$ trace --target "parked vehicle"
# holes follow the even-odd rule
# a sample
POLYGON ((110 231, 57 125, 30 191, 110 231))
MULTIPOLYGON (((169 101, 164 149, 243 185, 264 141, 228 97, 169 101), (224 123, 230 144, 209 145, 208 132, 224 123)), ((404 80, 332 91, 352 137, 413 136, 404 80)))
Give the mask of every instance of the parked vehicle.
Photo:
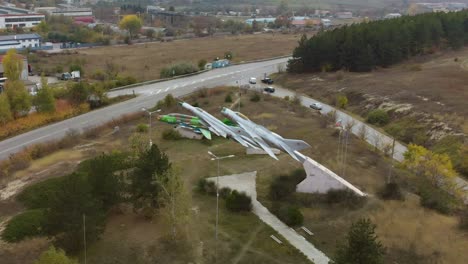
POLYGON ((69 80, 73 80, 77 81, 80 80, 80 71, 73 71, 70 73, 66 72, 61 74, 59 78, 61 80, 65 80, 65 81, 69 80))
POLYGON ((274 82, 271 78, 267 77, 263 79, 262 78, 261 82, 267 84, 273 84, 274 82))
POLYGON ((310 106, 310 108, 317 110, 322 110, 322 105, 319 103, 312 103, 310 106))
POLYGON ((257 80, 255 77, 251 77, 249 80, 249 83, 252 84, 256 84, 257 80))
POLYGON ((266 87, 265 89, 264 87, 264 92, 270 93, 274 93, 275 92, 275 88, 273 87, 266 87))

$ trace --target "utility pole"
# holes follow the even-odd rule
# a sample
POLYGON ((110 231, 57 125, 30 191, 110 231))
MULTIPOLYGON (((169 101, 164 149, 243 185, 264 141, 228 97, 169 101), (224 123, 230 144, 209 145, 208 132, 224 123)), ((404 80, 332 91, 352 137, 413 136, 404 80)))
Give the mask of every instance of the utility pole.
POLYGON ((393 139, 392 145, 391 158, 391 162, 389 172, 387 179, 387 184, 391 182, 393 168, 394 166, 394 155, 395 145, 396 141, 394 137, 393 139))
POLYGON ((217 168, 216 187, 216 210, 215 239, 215 263, 217 263, 217 259, 218 238, 218 229, 219 209, 219 170, 220 168, 219 161, 223 159, 236 157, 234 156, 236 155, 230 155, 221 157, 215 156, 212 152, 208 151, 208 154, 212 156, 214 158, 211 158, 212 161, 216 160, 217 162, 217 168))
POLYGON ((84 252, 84 263, 87 264, 87 254, 86 237, 86 223, 85 214, 83 214, 83 230, 84 252))
POLYGON ((152 114, 155 113, 159 112, 162 110, 160 109, 153 111, 149 111, 145 108, 142 108, 143 113, 144 112, 147 112, 149 115, 149 146, 151 149, 152 143, 152 114))

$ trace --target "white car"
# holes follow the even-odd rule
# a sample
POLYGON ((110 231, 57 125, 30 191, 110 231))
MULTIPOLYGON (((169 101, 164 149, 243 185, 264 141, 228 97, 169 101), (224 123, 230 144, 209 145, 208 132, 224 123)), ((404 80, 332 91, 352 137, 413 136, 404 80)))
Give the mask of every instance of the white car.
POLYGON ((310 106, 310 108, 317 110, 322 110, 322 105, 319 103, 312 103, 310 106))
POLYGON ((252 84, 256 84, 257 80, 255 77, 251 77, 249 80, 249 83, 252 84))

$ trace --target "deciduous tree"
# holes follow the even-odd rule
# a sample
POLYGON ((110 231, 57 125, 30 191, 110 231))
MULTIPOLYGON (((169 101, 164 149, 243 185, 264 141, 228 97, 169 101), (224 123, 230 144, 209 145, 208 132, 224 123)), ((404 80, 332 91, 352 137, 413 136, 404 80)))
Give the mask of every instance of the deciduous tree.
POLYGON ((21 56, 17 54, 15 49, 9 49, 3 59, 2 63, 4 70, 4 74, 8 79, 10 81, 16 81, 20 79, 21 73, 23 69, 23 60, 21 56))
POLYGON ((43 112, 50 113, 55 112, 56 109, 55 104, 55 99, 52 91, 48 85, 48 84, 47 80, 45 76, 41 76, 41 88, 38 92, 35 98, 35 104, 38 112, 43 112))
POLYGON ((0 94, 0 124, 2 124, 2 125, 12 120, 13 117, 10 108, 10 106, 7 95, 5 94, 0 94))
POLYGON ((56 249, 55 247, 51 246, 48 250, 44 251, 40 256, 39 259, 34 262, 34 264, 79 264, 76 260, 69 258, 62 249, 56 249))
POLYGON ((136 15, 127 15, 120 21, 119 26, 120 28, 128 31, 129 33, 130 38, 133 38, 138 32, 141 28, 143 24, 142 20, 136 15))
POLYGON ((26 113, 30 110, 31 106, 31 97, 21 81, 17 80, 13 81, 11 80, 7 80, 5 87, 6 92, 10 106, 10 109, 16 118, 17 117, 24 113, 26 113))

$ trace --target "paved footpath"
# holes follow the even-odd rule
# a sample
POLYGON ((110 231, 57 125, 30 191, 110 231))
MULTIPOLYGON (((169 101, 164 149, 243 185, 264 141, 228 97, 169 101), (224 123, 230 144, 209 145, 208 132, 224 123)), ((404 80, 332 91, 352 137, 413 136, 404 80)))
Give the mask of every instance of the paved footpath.
MULTIPOLYGON (((267 208, 257 201, 256 186, 256 171, 247 173, 224 176, 219 177, 219 188, 228 187, 239 191, 246 192, 252 199, 252 212, 258 216, 261 220, 270 226, 287 240, 290 244, 296 248, 315 264, 329 264, 329 258, 322 252, 317 249, 302 236, 298 234, 295 230, 289 227, 279 220, 276 216, 269 212, 267 208)), ((216 183, 216 177, 206 179, 216 183)))

